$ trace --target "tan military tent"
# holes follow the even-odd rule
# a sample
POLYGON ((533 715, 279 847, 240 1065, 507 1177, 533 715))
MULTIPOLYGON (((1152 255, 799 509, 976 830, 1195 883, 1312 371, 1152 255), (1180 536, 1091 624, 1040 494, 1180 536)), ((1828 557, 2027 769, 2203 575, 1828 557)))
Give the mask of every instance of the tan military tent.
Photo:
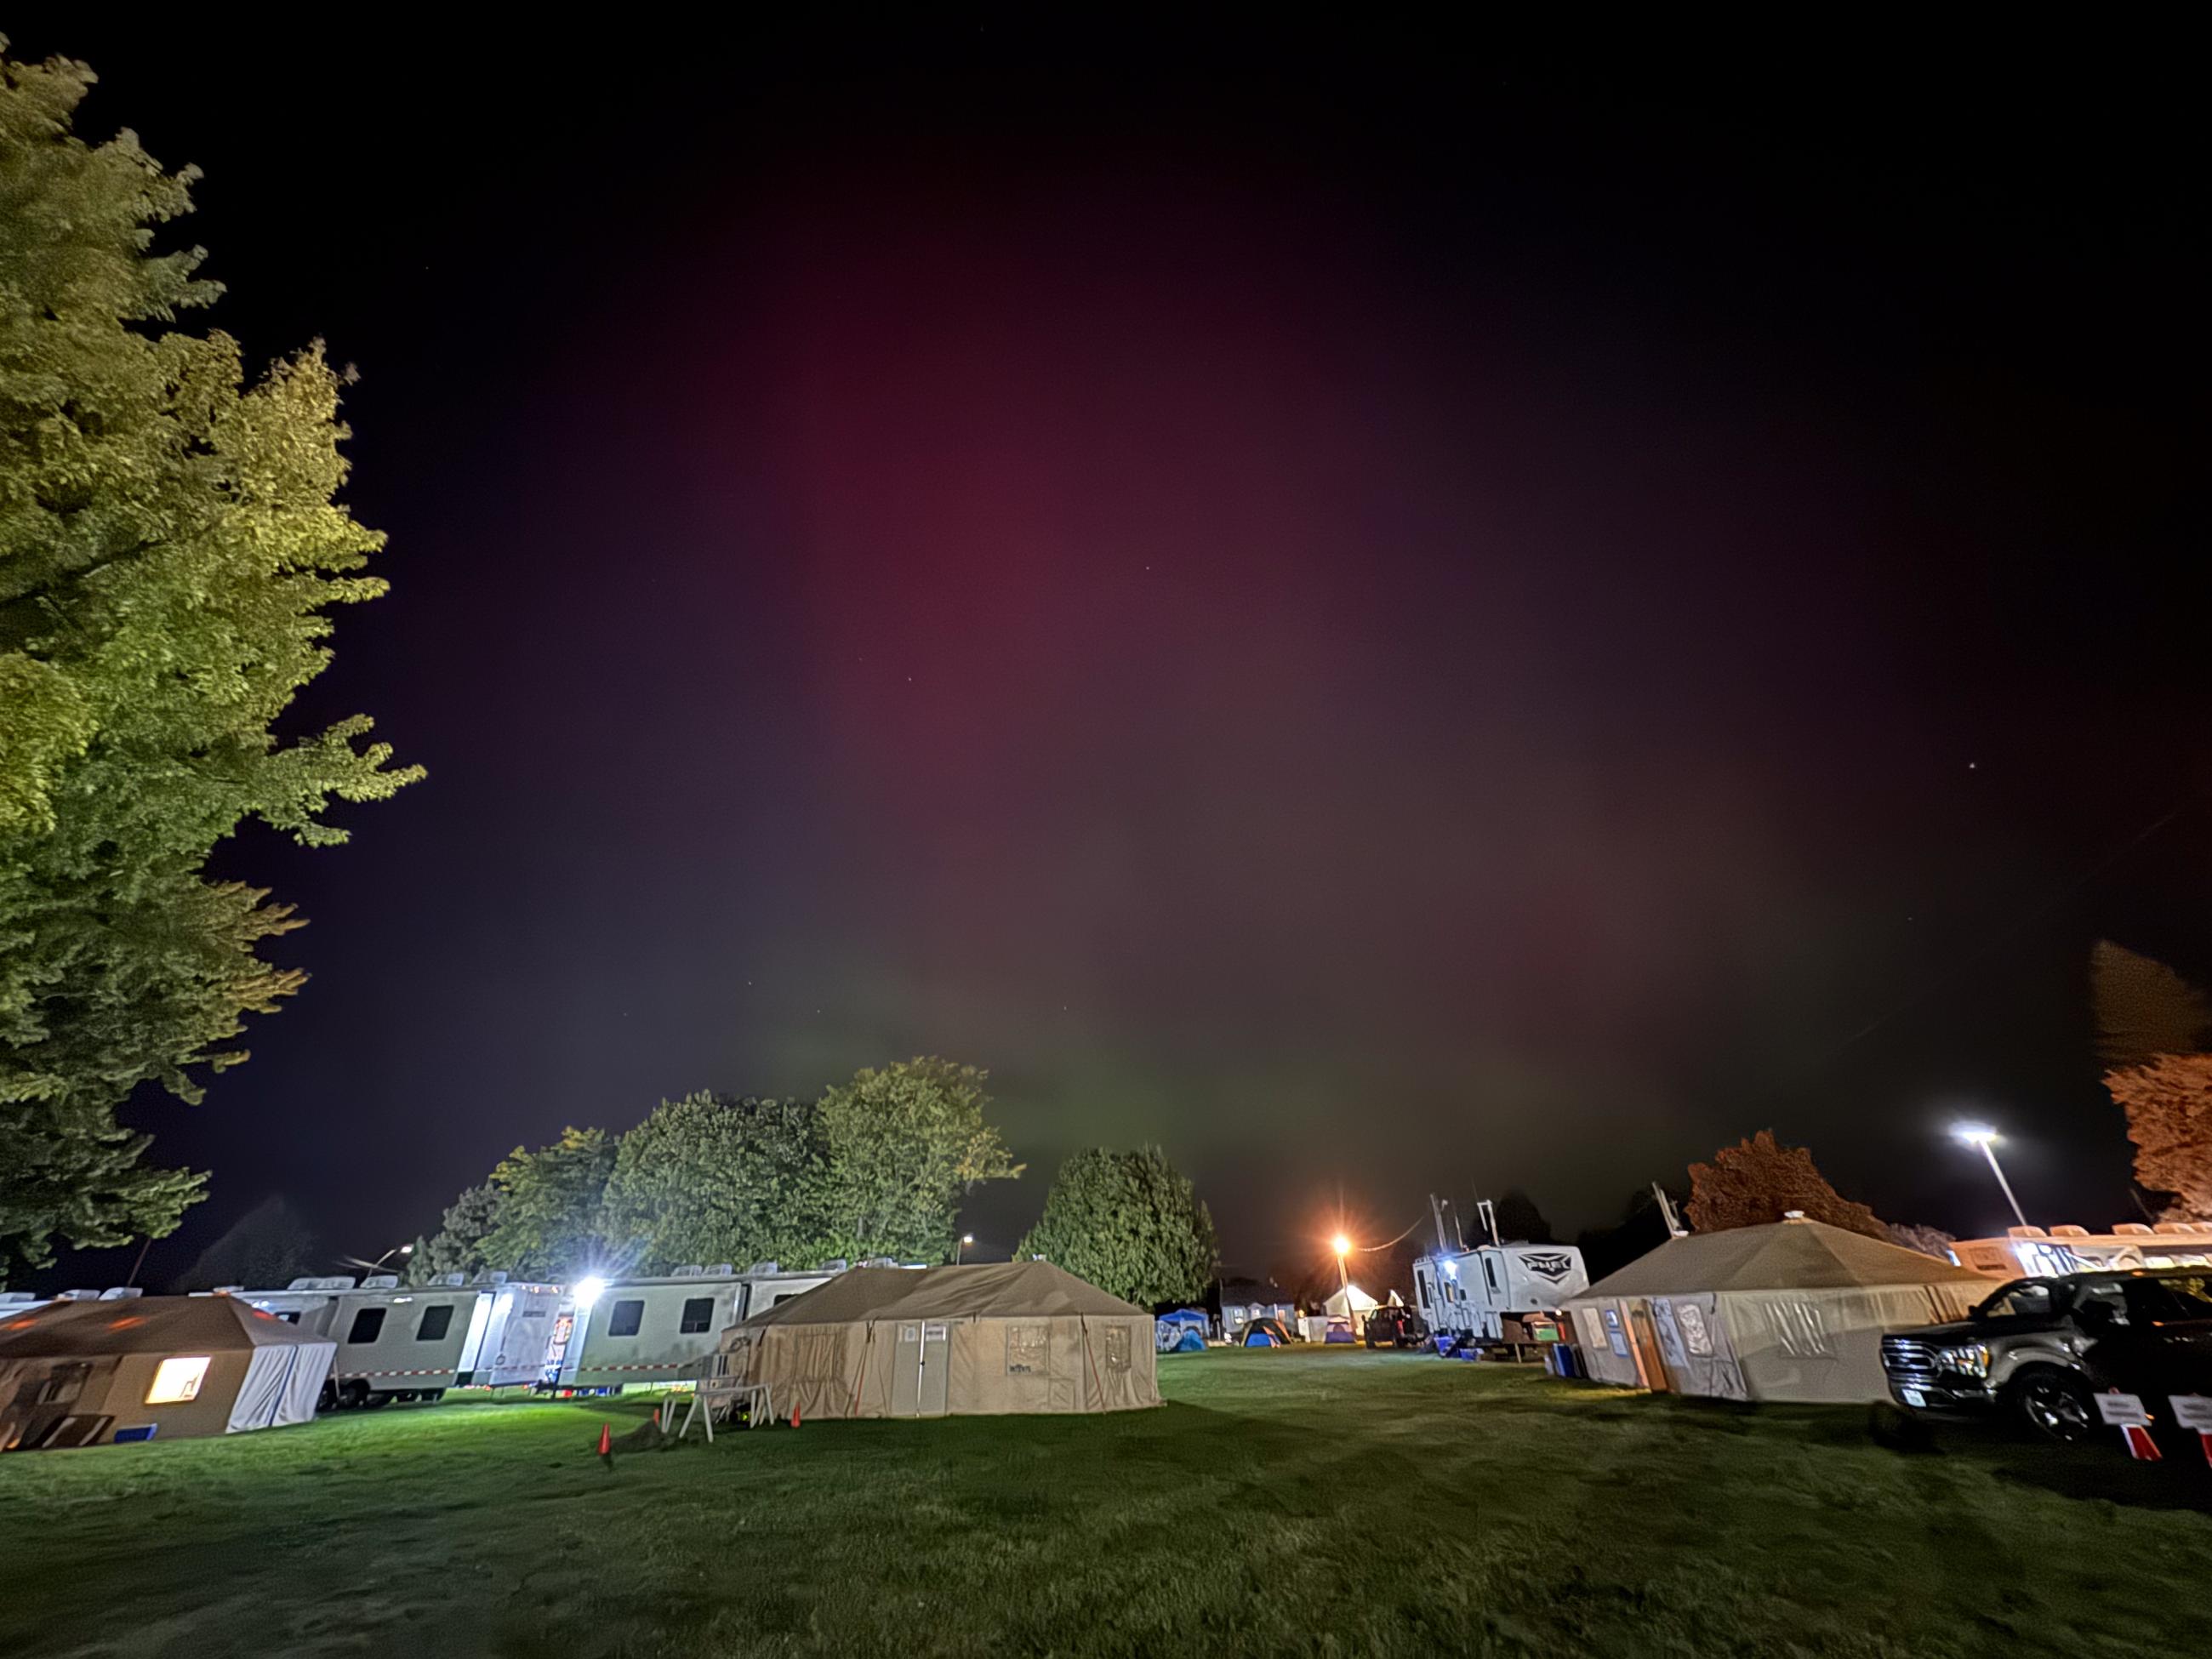
POLYGON ((1599 1380, 1736 1400, 1847 1402, 1887 1398, 1879 1347, 1881 1333, 1959 1317, 1992 1288, 1987 1279, 1919 1253, 1820 1222, 1796 1219, 1675 1238, 1568 1301, 1586 1370, 1599 1380))
POLYGON ((0 1322, 0 1451, 240 1432, 310 1420, 331 1364, 335 1344, 226 1296, 63 1301, 0 1322))
POLYGON ((727 1376, 736 1382, 767 1384, 774 1413, 830 1418, 1099 1412, 1158 1406, 1152 1316, 1047 1262, 1030 1261, 928 1268, 858 1267, 727 1329, 721 1344, 727 1376))

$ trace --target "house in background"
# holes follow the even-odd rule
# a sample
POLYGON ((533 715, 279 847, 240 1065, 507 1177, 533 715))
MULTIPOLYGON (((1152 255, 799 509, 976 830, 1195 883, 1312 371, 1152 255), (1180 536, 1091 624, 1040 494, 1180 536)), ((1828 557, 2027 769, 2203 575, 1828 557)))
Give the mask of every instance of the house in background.
POLYGON ((1274 1281, 1242 1278, 1224 1278, 1218 1283, 1209 1304, 1218 1322, 1221 1335, 1232 1343, 1241 1342, 1246 1328, 1255 1319, 1268 1317, 1280 1321, 1286 1329, 1297 1330, 1295 1298, 1274 1281))

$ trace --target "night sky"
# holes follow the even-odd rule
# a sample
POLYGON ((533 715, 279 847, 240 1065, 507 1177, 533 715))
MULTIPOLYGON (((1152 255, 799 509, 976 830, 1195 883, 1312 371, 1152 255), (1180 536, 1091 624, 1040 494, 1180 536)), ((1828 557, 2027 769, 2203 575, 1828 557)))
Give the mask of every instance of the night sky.
MULTIPOLYGON (((372 1254, 423 1230, 506 1150, 586 1121, 619 1129, 685 1090, 811 1093, 860 1065, 930 1051, 989 1067, 1003 1131, 1031 1171, 970 1206, 986 1247, 1009 1249, 1066 1151, 1155 1138, 1200 1182, 1234 1267, 1301 1273, 1344 1209, 1362 1237, 1394 1235, 1443 1194, 1526 1188, 1563 1229, 1616 1219, 1632 1188, 1770 1126, 1886 1218, 1984 1233, 2007 1218, 1985 1170, 1941 1133, 1964 1110, 2002 1126, 2013 1180, 2039 1221, 2129 1219, 2127 1143, 2090 1055, 2085 957, 2102 935, 2212 975, 2212 827, 2206 807, 2205 258, 2193 77, 2179 53, 2069 38, 2012 61, 1918 40, 1796 50, 1581 40, 1538 52, 1398 22, 1357 33, 978 24, 696 35, 671 21, 584 32, 119 24, 74 7, 12 29, 17 54, 82 56, 103 76, 79 131, 135 127, 155 156, 206 170, 189 234, 232 292, 212 316, 264 356, 320 335, 358 368, 350 505, 389 536, 390 599, 340 616, 337 666, 302 700, 302 720, 364 710, 429 781, 383 805, 339 811, 356 842, 310 854, 251 831, 220 858, 313 918, 283 946, 313 978, 198 1109, 148 1102, 158 1157, 214 1170, 213 1195, 148 1264, 157 1281, 264 1195, 282 1192, 336 1249, 372 1254)), ((52 1281, 108 1283, 112 1256, 65 1261, 52 1281)))

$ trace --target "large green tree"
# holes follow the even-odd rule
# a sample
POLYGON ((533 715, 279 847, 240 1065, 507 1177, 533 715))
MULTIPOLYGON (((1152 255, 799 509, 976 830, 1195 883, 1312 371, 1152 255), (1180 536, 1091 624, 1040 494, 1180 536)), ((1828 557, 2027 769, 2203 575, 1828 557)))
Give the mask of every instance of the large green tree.
POLYGON ((1198 1298, 1217 1273, 1219 1253, 1209 1210, 1159 1147, 1151 1145, 1132 1152, 1098 1148, 1076 1153, 1062 1164, 1049 1191, 1040 1221, 1018 1248, 1018 1258, 1038 1255, 1107 1291, 1142 1306, 1198 1298))
POLYGON ((259 888, 203 878, 210 851, 251 817, 313 846, 344 839, 321 815, 331 799, 380 799, 418 774, 395 769, 360 716, 287 741, 272 728, 297 691, 331 661, 329 606, 376 598, 384 584, 359 572, 380 542, 333 500, 344 477, 337 376, 314 347, 249 380, 235 340, 177 325, 221 291, 198 276, 200 249, 160 250, 159 228, 189 210, 191 172, 165 173, 128 132, 94 146, 72 136, 73 116, 93 77, 82 64, 0 63, 0 1265, 49 1261, 56 1238, 94 1247, 169 1231, 199 1193, 200 1177, 146 1164, 147 1139, 120 1126, 116 1109, 142 1084, 196 1102, 204 1074, 240 1061, 243 1016, 273 1011, 304 976, 263 960, 258 947, 300 921, 259 888))
POLYGON ((605 1194, 615 1159, 615 1144, 603 1129, 570 1127, 554 1143, 532 1151, 519 1146, 494 1170, 490 1183, 497 1194, 497 1222, 480 1242, 478 1251, 484 1267, 527 1279, 567 1281, 609 1263, 609 1249, 601 1226, 605 1194))
POLYGON ((607 1187, 601 1229, 621 1259, 644 1272, 663 1272, 679 1265, 776 1260, 787 1266, 813 1266, 832 1251, 827 1234, 827 1145, 820 1106, 811 1101, 765 1100, 701 1091, 662 1104, 620 1139, 607 1187))
POLYGON ((926 1261, 949 1260, 952 1255, 959 1201, 977 1182, 1019 1176, 1021 1166, 1012 1162, 996 1129, 985 1121, 987 1073, 937 1058, 921 1057, 857 1073, 849 1084, 830 1087, 821 1103, 831 1171, 829 1217, 832 1234, 853 1254, 926 1261))
POLYGON ((408 1260, 407 1273, 411 1283, 422 1284, 455 1272, 471 1277, 487 1267, 483 1243, 498 1224, 501 1205, 500 1190, 489 1180, 463 1190, 444 1212, 439 1231, 425 1239, 419 1237, 408 1260))

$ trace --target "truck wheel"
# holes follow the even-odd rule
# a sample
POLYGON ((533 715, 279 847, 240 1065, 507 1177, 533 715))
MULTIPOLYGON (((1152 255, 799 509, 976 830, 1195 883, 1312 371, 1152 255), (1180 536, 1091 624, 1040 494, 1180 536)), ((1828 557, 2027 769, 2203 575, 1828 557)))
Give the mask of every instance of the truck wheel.
POLYGON ((2097 1427, 2099 1417, 2089 1387, 2078 1375, 2051 1366, 2033 1366, 2008 1384, 2007 1396, 2016 1420, 2039 1437, 2070 1444, 2086 1440, 2097 1427))

